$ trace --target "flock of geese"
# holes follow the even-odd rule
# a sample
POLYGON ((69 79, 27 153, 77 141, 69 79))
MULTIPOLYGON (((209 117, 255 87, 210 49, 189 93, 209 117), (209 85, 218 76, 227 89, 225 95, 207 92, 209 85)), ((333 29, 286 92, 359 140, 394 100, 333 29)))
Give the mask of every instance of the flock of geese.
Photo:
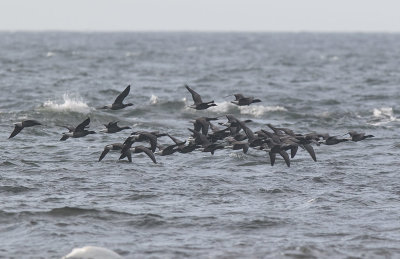
MULTIPOLYGON (((132 153, 145 153, 156 164, 155 152, 162 156, 177 153, 187 153, 197 150, 214 154, 215 150, 229 148, 235 150, 242 150, 245 154, 250 147, 257 150, 261 150, 268 153, 271 165, 275 164, 277 153, 283 158, 287 166, 290 167, 290 159, 294 158, 299 148, 306 150, 314 161, 317 160, 313 145, 333 145, 348 141, 360 141, 374 136, 351 131, 343 135, 349 135, 349 139, 314 132, 305 134, 295 133, 292 129, 277 127, 267 123, 268 129, 263 129, 253 132, 247 125, 251 120, 241 120, 230 114, 226 114, 227 122, 217 124, 212 123, 221 117, 199 117, 193 121, 193 128, 187 128, 193 134, 188 140, 182 141, 167 133, 140 131, 135 131, 121 143, 117 143, 106 145, 99 158, 100 162, 111 150, 120 152, 120 160, 126 158, 132 163, 132 153), (158 145, 158 139, 162 137, 168 137, 173 143, 166 146, 158 145), (149 147, 141 145, 133 146, 137 142, 149 142, 149 147)), ((80 138, 96 132, 87 129, 90 123, 90 118, 88 118, 75 127, 69 126, 62 126, 69 130, 62 134, 60 141, 64 141, 70 138, 80 138)), ((131 90, 129 84, 124 91, 120 93, 112 104, 101 107, 99 109, 118 110, 134 105, 130 103, 122 103, 131 90)), ((203 102, 201 96, 187 85, 184 86, 191 93, 194 104, 188 107, 198 110, 204 110, 217 105, 213 101, 203 102)), ((14 137, 27 127, 42 125, 39 121, 28 119, 14 124, 15 127, 9 138, 14 137)), ((246 97, 241 94, 234 94, 235 99, 232 103, 239 106, 249 105, 262 101, 253 97, 246 97)), ((117 122, 109 122, 101 132, 115 133, 131 127, 120 127, 117 122)))

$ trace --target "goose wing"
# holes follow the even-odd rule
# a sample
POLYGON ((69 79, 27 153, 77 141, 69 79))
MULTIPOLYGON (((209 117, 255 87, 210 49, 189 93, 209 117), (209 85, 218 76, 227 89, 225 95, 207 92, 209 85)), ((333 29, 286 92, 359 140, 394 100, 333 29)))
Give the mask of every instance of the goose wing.
POLYGON ((307 144, 303 145, 303 146, 310 155, 315 162, 317 161, 314 149, 313 148, 310 144, 307 144))
POLYGON ((174 137, 169 134, 166 135, 172 140, 172 141, 178 145, 183 145, 187 142, 185 141, 181 141, 174 137))
POLYGON ((129 148, 124 150, 122 150, 121 155, 119 159, 120 160, 126 157, 127 157, 129 162, 132 162, 131 150, 129 148))
POLYGON ((123 92, 120 93, 117 97, 114 102, 114 104, 122 104, 123 101, 129 93, 130 91, 130 85, 128 85, 123 92))
POLYGON ((189 128, 188 130, 190 130, 194 135, 195 139, 199 142, 200 142, 203 147, 207 146, 211 144, 205 135, 204 135, 189 128))
POLYGON ((250 128, 247 127, 244 122, 238 120, 239 124, 241 127, 245 132, 245 133, 249 140, 249 142, 251 142, 256 139, 256 138, 254 134, 250 129, 250 128))
POLYGON ((234 95, 236 99, 236 101, 241 100, 239 99, 244 99, 245 97, 241 94, 234 94, 234 95))
POLYGON ((20 133, 23 128, 24 127, 22 127, 15 125, 15 127, 13 131, 9 137, 9 138, 13 138, 15 136, 19 133, 20 133))
POLYGON ((276 153, 270 152, 269 153, 269 154, 271 166, 273 166, 275 162, 276 157, 276 153))
POLYGON ((81 123, 75 128, 75 132, 84 131, 86 127, 90 124, 90 118, 87 118, 86 120, 81 123))
POLYGON ((26 120, 22 121, 22 127, 29 127, 37 125, 42 125, 41 123, 36 120, 26 120))
POLYGON ((144 152, 153 162, 154 163, 156 164, 157 163, 153 152, 149 149, 143 146, 136 146, 135 149, 135 153, 139 153, 144 152))
POLYGON ((108 144, 107 147, 106 145, 103 151, 100 156, 99 161, 98 159, 99 163, 107 154, 110 150, 110 148, 108 144))
POLYGON ((185 85, 186 89, 191 93, 193 101, 195 102, 193 103, 197 105, 198 104, 204 103, 203 102, 200 95, 189 87, 188 85, 185 85))
POLYGON ((290 149, 291 149, 291 158, 294 158, 298 150, 298 145, 292 145, 290 149))
POLYGON ((282 150, 280 150, 279 153, 284 159, 288 167, 290 167, 290 161, 289 156, 286 151, 282 150))

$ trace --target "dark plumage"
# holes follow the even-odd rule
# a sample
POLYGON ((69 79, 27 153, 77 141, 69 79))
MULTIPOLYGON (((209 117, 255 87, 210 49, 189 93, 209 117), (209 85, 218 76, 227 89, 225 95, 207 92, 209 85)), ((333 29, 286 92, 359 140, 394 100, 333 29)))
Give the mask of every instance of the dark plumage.
POLYGON ((355 142, 363 140, 367 138, 371 138, 375 136, 371 135, 365 135, 365 133, 359 133, 355 131, 351 131, 347 133, 350 135, 352 141, 356 141, 355 142))
POLYGON ((285 150, 284 146, 281 144, 275 143, 272 139, 268 139, 266 140, 267 146, 264 145, 260 147, 266 150, 269 154, 271 166, 273 166, 275 163, 276 155, 277 153, 280 154, 285 161, 287 166, 290 167, 290 160, 289 156, 285 150))
POLYGON ((76 129, 75 128, 74 126, 66 125, 58 125, 56 126, 62 127, 68 129, 68 132, 72 132, 76 129))
POLYGON ((248 139, 248 142, 250 147, 254 147, 259 146, 263 144, 263 140, 264 139, 260 138, 253 133, 251 129, 246 126, 245 123, 239 120, 237 120, 237 121, 242 129, 243 129, 248 139))
POLYGON ((200 95, 189 87, 188 85, 185 85, 186 89, 191 93, 194 104, 190 106, 188 106, 197 110, 201 110, 208 109, 208 108, 213 106, 217 106, 214 102, 214 101, 207 102, 203 102, 200 95))
POLYGON ((329 137, 322 142, 320 143, 327 145, 334 145, 339 144, 339 143, 348 141, 348 139, 339 139, 335 136, 331 136, 329 137))
POLYGON ((201 129, 202 134, 207 136, 210 125, 210 121, 213 120, 218 120, 218 118, 200 117, 201 118, 197 118, 193 123, 194 126, 194 130, 199 132, 201 129))
MULTIPOLYGON (((86 130, 85 128, 87 128, 90 123, 90 118, 87 118, 86 120, 81 123, 76 127, 75 127, 73 131, 67 133, 63 133, 63 135, 60 141, 64 141, 71 137, 74 138, 78 138, 86 136, 90 134, 95 134, 95 132, 86 130)), ((71 128, 72 130, 72 127, 71 128)))
POLYGON ((244 152, 242 153, 247 153, 247 152, 249 148, 249 144, 247 142, 237 141, 232 137, 228 137, 230 138, 226 138, 226 139, 230 145, 231 146, 227 146, 227 148, 231 147, 234 150, 240 150, 240 149, 244 152))
POLYGON ((98 161, 100 162, 107 154, 110 150, 122 150, 123 146, 123 144, 121 143, 113 143, 115 144, 106 145, 98 161))
POLYGON ((301 146, 310 154, 310 155, 315 162, 317 162, 317 161, 314 149, 310 144, 305 144, 301 146))
POLYGON ((115 133, 121 131, 125 129, 129 129, 131 128, 127 126, 123 127, 120 127, 117 125, 118 121, 114 121, 116 122, 109 122, 108 124, 104 124, 104 125, 106 128, 107 129, 102 132, 109 133, 115 133))
POLYGON ((129 162, 132 162, 132 153, 145 153, 155 164, 157 163, 153 152, 149 149, 147 147, 141 146, 137 146, 135 147, 126 149, 122 155, 121 153, 120 160, 127 156, 129 162))
MULTIPOLYGON (((132 133, 132 137, 134 137, 134 142, 138 142, 147 141, 150 143, 151 147, 152 148, 150 148, 152 152, 156 152, 155 151, 157 147, 157 139, 158 137, 156 133, 150 132, 140 131, 142 132, 136 132, 132 133)), ((159 136, 163 136, 167 134, 159 134, 159 136)))
POLYGON ((197 149, 198 148, 202 147, 194 143, 189 142, 189 144, 185 146, 186 145, 179 146, 178 152, 182 153, 184 154, 189 153, 197 149))
POLYGON ((310 144, 313 143, 313 139, 304 136, 300 134, 295 134, 295 132, 288 128, 281 128, 275 127, 271 124, 267 124, 268 127, 274 131, 274 134, 270 133, 266 131, 262 130, 262 132, 272 138, 275 143, 285 144, 285 150, 291 150, 291 158, 294 158, 298 150, 298 147, 305 149, 310 155, 312 159, 316 162, 317 160, 316 155, 314 149, 310 144))
POLYGON ((210 141, 214 143, 215 142, 219 140, 221 140, 225 139, 225 138, 230 136, 230 129, 228 128, 221 129, 216 126, 210 122, 210 127, 212 131, 213 132, 207 135, 209 136, 207 136, 210 141))
POLYGON ((199 145, 192 143, 189 142, 189 144, 185 146, 186 141, 182 141, 168 134, 166 135, 169 136, 177 146, 177 151, 181 153, 189 153, 200 147, 199 145))
POLYGON ((159 150, 160 150, 157 154, 161 155, 162 156, 170 155, 174 154, 174 153, 179 151, 179 149, 178 144, 171 144, 173 145, 164 146, 160 146, 158 145, 159 150))
POLYGON ((195 143, 198 145, 201 145, 203 148, 203 152, 209 152, 213 155, 215 151, 215 150, 224 148, 224 146, 213 143, 210 142, 205 135, 204 135, 199 132, 189 129, 194 135, 195 139, 195 143))
POLYGON ((100 109, 106 109, 117 110, 122 109, 128 106, 132 106, 134 104, 130 103, 124 104, 123 102, 125 98, 126 98, 130 91, 130 85, 128 85, 125 90, 118 95, 118 96, 115 100, 113 104, 104 106, 100 109))
POLYGON ((261 102, 261 100, 260 99, 256 99, 253 97, 245 97, 241 94, 234 94, 235 98, 235 101, 230 102, 232 103, 239 106, 247 106, 253 103, 261 102))
POLYGON ((38 125, 42 125, 41 123, 35 120, 24 120, 21 122, 15 123, 14 129, 9 138, 13 138, 14 137, 21 132, 22 129, 26 127, 30 127, 38 125))
POLYGON ((173 142, 179 146, 183 145, 187 142, 185 141, 181 141, 174 137, 169 134, 166 134, 173 142))

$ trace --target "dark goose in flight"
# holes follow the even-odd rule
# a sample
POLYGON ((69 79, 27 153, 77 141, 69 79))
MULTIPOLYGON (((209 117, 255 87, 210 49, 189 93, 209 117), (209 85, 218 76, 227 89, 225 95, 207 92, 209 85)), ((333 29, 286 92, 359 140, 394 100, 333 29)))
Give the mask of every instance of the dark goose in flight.
POLYGON ((122 150, 124 144, 120 143, 116 143, 112 144, 106 145, 98 161, 100 162, 107 154, 110 150, 122 150))
POLYGON ((234 94, 236 100, 231 102, 232 103, 239 106, 247 106, 253 103, 261 102, 261 100, 260 99, 256 99, 253 97, 245 97, 241 94, 234 94))
POLYGON ((202 134, 207 136, 210 125, 210 121, 213 120, 218 120, 218 118, 200 117, 201 118, 197 118, 193 123, 194 127, 194 130, 198 132, 201 130, 202 134))
POLYGON ((197 110, 201 110, 208 109, 208 108, 213 106, 217 106, 214 102, 214 101, 207 102, 203 102, 200 95, 189 87, 188 85, 185 85, 186 89, 191 93, 194 104, 190 106, 188 106, 197 110))
POLYGON ((371 138, 375 136, 371 135, 365 135, 365 133, 359 133, 355 131, 351 131, 347 133, 350 135, 352 141, 356 141, 355 142, 363 140, 367 138, 371 138))
POLYGON ((74 138, 78 138, 86 136, 89 134, 95 134, 95 132, 93 131, 89 131, 85 129, 90 123, 90 118, 87 118, 87 119, 77 126, 72 132, 64 133, 63 134, 62 139, 61 137, 60 141, 64 141, 71 137, 74 138))
POLYGON ((135 146, 137 147, 130 148, 126 150, 125 150, 124 154, 121 154, 121 157, 118 159, 124 159, 122 158, 127 157, 130 163, 131 161, 132 163, 132 153, 142 153, 142 152, 146 154, 155 164, 157 163, 153 152, 149 149, 147 147, 141 146, 135 146))
POLYGON ((200 146, 194 143, 189 142, 189 144, 185 146, 186 141, 181 141, 174 137, 169 134, 167 134, 171 139, 177 145, 178 149, 177 151, 181 153, 189 153, 200 147, 200 146))
POLYGON ((271 166, 273 166, 275 162, 277 152, 278 153, 279 153, 285 161, 287 166, 290 167, 290 161, 289 156, 282 145, 283 144, 279 144, 275 143, 272 139, 268 139, 266 140, 268 149, 265 146, 262 146, 263 149, 267 149, 265 150, 269 153, 271 166))
POLYGON ((101 108, 99 109, 106 109, 117 110, 122 109, 128 106, 132 106, 134 104, 130 103, 124 104, 123 102, 127 95, 129 94, 130 90, 130 85, 128 85, 124 91, 116 98, 113 104, 104 106, 101 108))
POLYGON ((13 131, 9 137, 10 138, 12 138, 21 132, 22 129, 26 127, 30 127, 38 125, 42 125, 41 123, 35 120, 22 120, 24 121, 20 122, 14 124, 15 126, 13 131))
POLYGON ((117 125, 118 121, 114 121, 116 122, 109 122, 108 124, 104 124, 104 126, 107 128, 101 132, 110 133, 115 133, 121 131, 125 129, 129 129, 131 128, 127 126, 123 127, 120 127, 117 125))
POLYGON ((348 141, 350 139, 340 139, 335 136, 330 136, 327 138, 322 142, 320 143, 327 145, 334 145, 339 144, 339 143, 348 141))
POLYGON ((206 136, 201 133, 196 131, 189 128, 188 130, 192 132, 194 137, 195 137, 195 144, 201 145, 203 148, 203 152, 210 152, 213 156, 214 154, 215 150, 224 148, 224 146, 214 143, 212 143, 208 140, 206 136))

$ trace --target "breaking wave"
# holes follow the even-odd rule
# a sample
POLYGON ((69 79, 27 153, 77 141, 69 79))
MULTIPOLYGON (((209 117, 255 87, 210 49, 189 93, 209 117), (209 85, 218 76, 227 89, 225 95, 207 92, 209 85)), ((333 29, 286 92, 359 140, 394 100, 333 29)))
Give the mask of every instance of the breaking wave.
POLYGON ((58 103, 55 101, 49 100, 45 102, 42 106, 43 108, 59 112, 70 111, 82 113, 88 113, 92 110, 91 109, 79 96, 75 97, 68 96, 70 95, 68 94, 64 94, 63 97, 63 101, 62 103, 58 103))
POLYGON ((251 115, 255 117, 260 117, 270 112, 283 111, 287 111, 287 109, 281 106, 268 106, 258 105, 242 106, 238 106, 231 103, 227 101, 223 101, 225 102, 217 103, 217 106, 216 106, 209 108, 210 111, 220 113, 236 113, 248 115, 251 115))
POLYGON ((392 107, 384 107, 380 108, 374 108, 373 113, 373 118, 370 123, 371 125, 378 126, 389 123, 395 121, 397 121, 397 118, 394 116, 393 109, 392 107))
POLYGON ((159 97, 153 94, 152 94, 149 101, 150 101, 150 104, 157 104, 159 100, 159 97))
POLYGON ((253 106, 243 106, 239 107, 240 113, 243 114, 248 114, 252 115, 256 117, 259 117, 269 112, 282 111, 287 111, 287 109, 281 106, 269 106, 255 105, 253 106))

